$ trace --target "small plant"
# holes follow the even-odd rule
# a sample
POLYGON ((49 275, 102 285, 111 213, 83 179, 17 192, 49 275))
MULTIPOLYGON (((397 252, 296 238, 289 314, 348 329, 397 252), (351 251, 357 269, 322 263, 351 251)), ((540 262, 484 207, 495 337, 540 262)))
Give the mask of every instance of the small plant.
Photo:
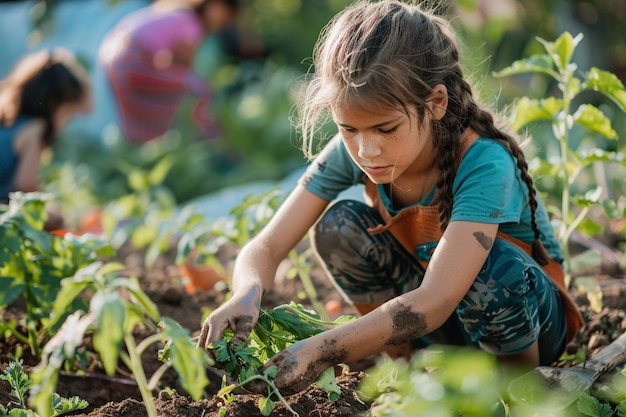
POLYGON ((501 401, 502 397, 498 391, 498 367, 494 357, 476 349, 468 348, 450 348, 432 346, 413 357, 410 363, 403 360, 393 361, 387 358, 368 371, 361 385, 361 392, 368 400, 372 400, 371 417, 389 416, 404 417, 420 415, 478 417, 494 417, 504 415, 501 401))
MULTIPOLYGON (((92 263, 100 257, 111 257, 115 252, 105 239, 89 234, 78 236, 67 234, 62 238, 42 230, 47 217, 45 209, 46 202, 52 199, 52 195, 40 193, 13 193, 8 207, 0 207, 0 308, 7 306, 22 295, 26 303, 26 321, 27 337, 16 331, 18 327, 5 324, 1 326, 12 332, 20 340, 28 343, 34 355, 39 356, 41 343, 56 330, 49 321, 50 312, 61 286, 61 279, 74 275, 79 269, 92 263)), ((80 308, 81 305, 73 304, 72 309, 80 308)), ((68 314, 64 310, 61 315, 68 314)))
MULTIPOLYGON (((231 393, 237 387, 244 387, 255 380, 267 384, 267 396, 262 396, 259 402, 259 409, 263 415, 269 415, 275 407, 274 395, 294 416, 298 415, 286 402, 273 381, 277 371, 276 367, 269 367, 261 374, 257 370, 274 355, 288 346, 298 341, 322 332, 328 328, 347 323, 355 318, 351 316, 342 316, 332 322, 324 320, 314 312, 304 309, 302 305, 293 302, 270 309, 261 311, 257 324, 251 333, 248 344, 231 344, 232 332, 228 332, 224 338, 212 344, 215 354, 217 364, 222 367, 231 380, 239 382, 227 385, 224 379, 222 388, 218 393, 227 403, 232 401, 231 393)), ((317 384, 328 393, 329 399, 334 400, 338 399, 341 393, 335 379, 334 368, 329 368, 319 378, 317 384)))
MULTIPOLYGON (((0 404, 0 417, 38 417, 38 415, 27 408, 26 399, 31 383, 30 379, 27 373, 23 371, 21 360, 10 362, 6 369, 0 375, 0 379, 8 382, 11 388, 10 394, 16 398, 16 401, 9 404, 8 409, 0 404)), ((86 408, 88 403, 76 396, 69 398, 64 398, 54 393, 51 403, 50 408, 49 416, 54 417, 86 408)))
POLYGON ((515 102, 512 127, 517 130, 536 122, 548 122, 557 141, 557 155, 552 159, 540 160, 539 173, 549 178, 558 178, 561 187, 560 206, 549 206, 550 211, 557 216, 560 223, 556 234, 563 248, 566 268, 566 285, 571 280, 572 264, 568 242, 573 231, 584 226, 588 231, 602 232, 602 227, 586 216, 594 206, 601 207, 610 220, 623 217, 624 210, 619 211, 615 201, 605 197, 599 179, 585 190, 578 190, 581 174, 586 173, 594 177, 589 168, 600 163, 615 163, 626 167, 626 161, 620 153, 605 151, 597 147, 598 137, 616 141, 618 136, 609 119, 599 108, 590 103, 582 103, 576 107, 577 99, 581 98, 584 92, 595 91, 601 93, 610 100, 622 111, 626 111, 626 90, 620 80, 613 74, 595 67, 584 73, 579 71, 577 65, 571 60, 576 47, 583 38, 582 33, 575 37, 566 32, 553 42, 538 39, 547 53, 516 61, 510 66, 496 73, 497 78, 527 73, 543 74, 556 82, 562 96, 537 99, 522 97, 515 102), (586 132, 582 140, 574 142, 572 134, 576 125, 586 132), (589 148, 584 150, 581 144, 586 144, 589 148))
POLYGON ((157 387, 160 379, 168 368, 173 367, 178 374, 182 385, 195 400, 201 398, 208 381, 204 367, 213 363, 205 351, 196 348, 188 331, 167 317, 161 317, 156 307, 146 294, 141 290, 137 279, 120 277, 118 273, 123 269, 123 265, 114 263, 106 264, 95 263, 79 271, 75 277, 62 280, 63 287, 54 305, 54 313, 57 317, 74 299, 87 291, 90 296, 89 310, 85 313, 78 311, 68 317, 59 331, 44 347, 41 363, 33 370, 33 386, 31 390, 34 405, 42 415, 48 415, 50 411, 49 405, 59 372, 65 361, 73 359, 77 348, 83 344, 86 335, 91 334, 93 338, 93 347, 98 353, 107 374, 114 375, 120 360, 130 369, 137 383, 149 417, 158 417, 152 394, 157 387), (164 364, 148 379, 142 367, 141 355, 151 346, 157 343, 169 346, 167 356, 163 356, 164 364), (137 344, 132 331, 140 324, 156 332, 137 344))

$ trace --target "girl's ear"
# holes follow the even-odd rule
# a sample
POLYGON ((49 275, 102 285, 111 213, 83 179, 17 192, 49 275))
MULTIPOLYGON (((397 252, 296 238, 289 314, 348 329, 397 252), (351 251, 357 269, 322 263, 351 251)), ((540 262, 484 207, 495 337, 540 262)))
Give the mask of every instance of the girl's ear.
POLYGON ((448 95, 446 86, 442 84, 437 84, 429 96, 427 100, 429 104, 432 115, 433 120, 439 120, 444 117, 447 110, 448 99, 448 95))

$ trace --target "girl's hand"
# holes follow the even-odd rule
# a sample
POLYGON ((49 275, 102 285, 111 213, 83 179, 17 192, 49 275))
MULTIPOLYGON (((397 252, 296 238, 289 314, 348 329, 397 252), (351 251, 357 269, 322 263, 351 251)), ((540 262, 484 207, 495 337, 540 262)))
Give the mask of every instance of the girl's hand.
POLYGON ((262 292, 259 288, 252 286, 244 291, 237 292, 232 298, 210 314, 204 322, 202 326, 201 332, 197 343, 197 347, 205 349, 210 352, 210 344, 219 340, 223 337, 225 329, 229 328, 235 333, 230 344, 246 344, 248 338, 258 319, 262 292))
MULTIPOLYGON (((263 374, 263 370, 275 365, 278 368, 274 383, 283 395, 291 395, 303 390, 316 381, 324 370, 334 365, 326 360, 320 353, 325 350, 318 343, 324 343, 324 338, 316 337, 313 337, 300 341, 290 346, 273 356, 263 367, 259 372, 263 374)), ((260 385, 258 393, 266 393, 268 387, 260 385)), ((250 386, 249 389, 257 393, 255 386, 250 386)))

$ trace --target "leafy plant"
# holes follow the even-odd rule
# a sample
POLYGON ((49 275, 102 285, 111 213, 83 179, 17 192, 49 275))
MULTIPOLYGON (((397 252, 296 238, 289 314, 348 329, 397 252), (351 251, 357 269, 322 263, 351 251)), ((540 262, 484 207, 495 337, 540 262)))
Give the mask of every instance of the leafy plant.
POLYGON ((578 189, 582 173, 595 177, 590 168, 597 164, 614 163, 626 167, 626 161, 620 153, 603 150, 594 145, 600 137, 615 141, 618 137, 617 132, 612 128, 611 121, 600 109, 591 103, 576 104, 584 98, 583 93, 591 91, 602 93, 622 111, 626 111, 626 90, 620 80, 613 74, 595 67, 586 72, 581 72, 572 60, 575 49, 583 38, 582 33, 575 37, 566 32, 553 42, 538 39, 545 49, 545 54, 535 55, 515 62, 510 66, 496 73, 497 78, 527 73, 543 74, 555 81, 561 96, 536 99, 521 97, 515 102, 512 125, 517 130, 536 122, 549 122, 557 142, 557 151, 554 157, 539 161, 538 173, 559 180, 561 187, 560 206, 549 206, 550 211, 560 220, 557 236, 563 247, 568 285, 571 278, 572 264, 568 244, 571 234, 578 228, 597 232, 602 230, 601 226, 587 217, 592 207, 601 207, 609 219, 623 218, 624 210, 618 210, 616 201, 605 198, 599 178, 585 190, 578 189), (582 140, 574 143, 572 134, 576 126, 587 132, 582 140), (590 147, 584 150, 582 143, 590 147))
POLYGON ((372 417, 389 416, 399 417, 420 415, 494 417, 502 415, 501 396, 498 390, 498 367, 494 357, 476 349, 470 348, 454 348, 433 346, 415 355, 409 363, 403 360, 393 361, 387 358, 368 371, 361 385, 362 394, 370 400, 374 401, 371 410, 372 417))
POLYGON ((89 309, 86 313, 78 311, 68 317, 57 334, 45 345, 41 361, 32 374, 33 386, 31 393, 36 408, 43 415, 48 415, 50 399, 55 387, 59 371, 65 361, 73 359, 77 347, 81 345, 88 334, 92 335, 94 349, 99 353, 105 372, 114 376, 119 360, 130 369, 136 381, 149 417, 156 417, 157 413, 152 395, 165 371, 171 367, 177 371, 182 385, 194 399, 200 399, 209 380, 204 371, 206 365, 213 364, 205 351, 196 348, 188 331, 169 318, 161 317, 155 305, 141 289, 137 279, 118 276, 124 265, 114 263, 104 264, 94 263, 78 272, 74 277, 63 279, 63 287, 54 305, 54 311, 57 315, 83 293, 88 293, 90 298, 89 309), (165 362, 148 380, 142 366, 141 355, 151 346, 157 343, 169 345, 168 354, 162 357, 165 362), (137 343, 132 331, 140 324, 156 332, 137 343))
MULTIPOLYGON (((2 405, 0 405, 0 417, 38 417, 38 415, 27 408, 26 398, 31 382, 27 373, 23 371, 21 360, 10 362, 6 369, 0 375, 0 379, 8 382, 11 388, 10 394, 15 397, 17 401, 9 404, 9 410, 2 405), (16 407, 11 407, 12 403, 16 407)), ((50 414, 44 414, 53 417, 58 416, 78 410, 86 408, 88 403, 76 396, 69 398, 62 397, 54 392, 50 408, 50 414)))
MULTIPOLYGON (((277 371, 276 367, 268 367, 261 375, 257 370, 273 356, 293 343, 322 332, 331 327, 341 325, 353 320, 354 316, 342 316, 334 321, 326 321, 314 312, 306 310, 302 305, 292 302, 272 309, 261 311, 257 324, 251 333, 248 344, 231 344, 232 332, 228 332, 224 338, 212 344, 215 354, 217 364, 223 367, 230 379, 239 383, 227 385, 224 381, 222 389, 217 393, 228 402, 232 391, 237 387, 243 387, 254 381, 261 381, 267 385, 267 395, 262 397, 259 402, 259 409, 263 415, 269 415, 275 406, 272 396, 276 397, 294 416, 299 415, 290 408, 273 382, 277 371)), ((334 368, 329 368, 318 378, 318 385, 328 393, 329 399, 334 400, 338 399, 341 393, 335 379, 334 368)))
MULTIPOLYGON (((49 322, 53 304, 61 287, 61 279, 72 276, 81 268, 102 257, 112 256, 115 252, 106 240, 94 235, 88 234, 81 236, 66 234, 63 238, 42 230, 47 217, 44 204, 52 198, 50 194, 36 193, 13 193, 8 207, 0 207, 0 307, 5 307, 22 295, 26 303, 26 317, 27 339, 16 331, 17 327, 6 324, 2 327, 6 330, 12 331, 18 339, 28 343, 34 355, 38 356, 40 352, 40 343, 56 330, 49 322)), ((63 316, 68 313, 60 310, 59 315, 63 316)), ((79 308, 79 304, 72 307, 79 308)))

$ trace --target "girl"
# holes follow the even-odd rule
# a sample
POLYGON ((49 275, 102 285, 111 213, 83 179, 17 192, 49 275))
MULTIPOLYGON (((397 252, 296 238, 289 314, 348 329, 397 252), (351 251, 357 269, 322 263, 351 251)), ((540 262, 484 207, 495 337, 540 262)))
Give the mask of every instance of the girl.
POLYGON ((317 157, 266 228, 243 248, 235 264, 231 299, 213 312, 203 324, 199 345, 206 348, 221 337, 227 326, 234 330, 236 344, 246 340, 258 317, 261 296, 271 287, 278 264, 312 226, 311 243, 336 286, 362 316, 350 323, 294 344, 272 358, 266 366, 277 365, 276 385, 288 393, 306 388, 324 369, 342 362, 351 362, 382 351, 407 358, 413 349, 433 342, 476 346, 499 357, 503 361, 529 365, 548 364, 557 359, 582 324, 581 317, 564 288, 560 249, 552 234, 547 213, 534 187, 522 152, 512 134, 496 126, 491 113, 477 103, 459 65, 459 53, 452 32, 444 20, 419 8, 394 0, 375 2, 359 1, 336 16, 322 34, 314 52, 314 72, 300 113, 305 152, 310 152, 318 123, 328 111, 340 132, 317 157), (365 182, 366 203, 344 200, 327 207, 344 188, 365 182))
POLYGON ((5 79, 0 82, 0 202, 7 202, 9 192, 16 191, 30 192, 43 190, 38 180, 38 173, 41 155, 46 148, 52 145, 58 133, 62 131, 69 120, 78 115, 90 111, 92 105, 91 101, 90 84, 87 74, 69 50, 57 49, 53 51, 44 50, 25 56, 5 79))
POLYGON ((238 0, 160 0, 151 5, 131 13, 122 19, 105 38, 100 49, 100 56, 118 104, 122 131, 127 140, 134 143, 142 143, 163 135, 171 128, 179 105, 189 90, 198 97, 194 113, 196 121, 208 137, 215 137, 216 131, 215 126, 207 111, 211 94, 203 78, 193 71, 192 65, 196 51, 206 36, 221 31, 234 21, 238 8, 238 0))

